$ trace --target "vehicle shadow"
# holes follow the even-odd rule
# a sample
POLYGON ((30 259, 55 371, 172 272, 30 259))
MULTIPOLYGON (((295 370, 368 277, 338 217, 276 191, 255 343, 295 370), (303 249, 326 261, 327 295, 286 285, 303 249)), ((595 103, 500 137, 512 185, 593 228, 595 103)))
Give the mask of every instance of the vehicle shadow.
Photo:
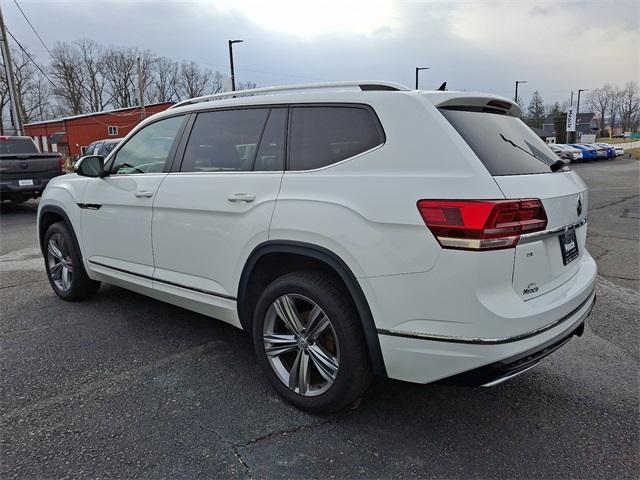
MULTIPOLYGON (((34 415, 32 428, 81 431, 67 438, 66 448, 79 454, 70 461, 85 465, 86 459, 81 454, 88 441, 91 448, 108 448, 131 464, 152 451, 160 469, 183 465, 187 454, 175 445, 208 444, 206 453, 230 447, 255 478, 387 478, 391 477, 504 478, 630 477, 637 462, 637 382, 633 386, 634 369, 607 356, 605 344, 591 332, 570 343, 527 374, 491 389, 438 385, 418 385, 377 378, 367 393, 348 409, 331 415, 311 415, 293 408, 274 393, 256 361, 249 335, 227 324, 114 286, 103 285, 96 297, 81 303, 64 303, 47 290, 31 300, 47 325, 41 338, 36 333, 23 334, 8 343, 21 351, 27 379, 13 378, 15 396, 26 390, 32 397, 41 384, 47 399, 66 390, 65 384, 78 382, 80 393, 64 397, 65 401, 44 416, 34 415)), ((215 471, 220 464, 215 455, 197 460, 202 472, 215 471)), ((7 354, 7 371, 13 371, 12 355, 7 354)), ((109 466, 109 461, 97 460, 103 469, 109 466)))

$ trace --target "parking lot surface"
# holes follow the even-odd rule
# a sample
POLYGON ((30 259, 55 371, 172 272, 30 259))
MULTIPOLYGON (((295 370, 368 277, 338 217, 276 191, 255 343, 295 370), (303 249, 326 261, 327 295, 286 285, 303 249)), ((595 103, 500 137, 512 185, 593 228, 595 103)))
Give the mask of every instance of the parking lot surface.
POLYGON ((598 301, 583 337, 576 338, 525 375, 491 389, 436 385, 416 385, 379 379, 363 399, 347 411, 329 417, 303 414, 278 398, 257 366, 248 336, 226 324, 105 284, 93 300, 71 304, 58 300, 47 283, 35 235, 36 201, 20 206, 2 205, 0 241, 0 386, 0 477, 5 478, 203 478, 347 478, 432 477, 533 478, 639 478, 639 399, 640 219, 640 162, 628 158, 574 166, 590 187, 589 250, 599 263, 598 301))

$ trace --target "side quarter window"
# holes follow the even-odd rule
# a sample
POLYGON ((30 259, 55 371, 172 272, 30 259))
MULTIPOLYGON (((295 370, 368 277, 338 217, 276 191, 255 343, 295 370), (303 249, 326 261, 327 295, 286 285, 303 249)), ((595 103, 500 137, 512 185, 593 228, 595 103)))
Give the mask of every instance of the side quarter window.
POLYGON ((183 115, 160 120, 148 125, 138 132, 123 145, 121 149, 117 152, 110 169, 110 174, 132 174, 155 173, 163 172, 183 122, 186 119, 183 115))
POLYGON ((384 142, 377 120, 369 109, 357 106, 311 106, 307 107, 293 107, 292 112, 289 146, 289 170, 309 170, 333 164, 368 150, 384 142))

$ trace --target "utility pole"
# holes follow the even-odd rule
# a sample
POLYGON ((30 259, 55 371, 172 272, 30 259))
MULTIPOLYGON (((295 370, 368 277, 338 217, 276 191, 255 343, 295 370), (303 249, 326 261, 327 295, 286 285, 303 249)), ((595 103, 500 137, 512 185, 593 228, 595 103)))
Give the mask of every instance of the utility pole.
POLYGON ((144 120, 146 116, 145 112, 144 97, 144 84, 145 84, 142 71, 141 60, 140 56, 138 56, 137 59, 138 86, 139 94, 139 99, 141 111, 141 120, 144 120))
POLYGON ((234 73, 233 50, 233 44, 237 43, 241 43, 244 41, 242 40, 229 40, 228 43, 229 52, 230 64, 230 69, 231 77, 230 75, 231 83, 231 90, 235 92, 235 77, 234 73))
POLYGON ((428 67, 416 67, 415 70, 415 89, 418 90, 419 86, 419 71, 423 70, 427 70, 430 68, 428 67))
POLYGON ((14 127, 15 135, 21 136, 23 133, 22 120, 20 112, 18 92, 16 86, 7 35, 1 9, 0 6, 0 41, 6 76, 11 105, 12 121, 14 127))

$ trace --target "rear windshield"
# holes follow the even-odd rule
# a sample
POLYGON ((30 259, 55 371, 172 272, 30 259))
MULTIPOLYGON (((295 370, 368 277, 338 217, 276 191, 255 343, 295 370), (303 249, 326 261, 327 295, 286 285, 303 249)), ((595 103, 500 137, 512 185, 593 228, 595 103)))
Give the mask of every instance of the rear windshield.
POLYGON ((546 173, 551 172, 550 165, 559 159, 536 134, 518 118, 499 113, 441 108, 441 112, 472 149, 490 173, 495 176, 546 173))
POLYGON ((0 138, 0 154, 22 154, 39 153, 34 143, 31 139, 23 138, 18 138, 6 137, 4 138, 0 138))

